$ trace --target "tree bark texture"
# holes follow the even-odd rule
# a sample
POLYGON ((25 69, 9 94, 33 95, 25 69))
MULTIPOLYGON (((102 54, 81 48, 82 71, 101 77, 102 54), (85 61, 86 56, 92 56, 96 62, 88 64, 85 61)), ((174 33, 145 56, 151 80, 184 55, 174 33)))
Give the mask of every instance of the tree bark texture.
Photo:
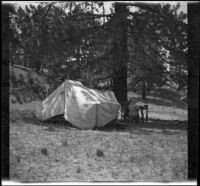
POLYGON ((24 54, 24 66, 27 67, 27 53, 25 49, 24 54))
MULTIPOLYGON (((119 21, 118 29, 115 31, 117 32, 116 35, 119 36, 114 42, 113 47, 113 59, 116 65, 113 71, 113 90, 117 99, 119 103, 122 103, 127 101, 127 55, 127 23, 125 19, 119 21)), ((127 12, 126 6, 115 3, 115 9, 116 17, 117 17, 121 14, 123 14, 127 12)))
POLYGON ((142 81, 142 99, 145 100, 146 98, 146 86, 145 81, 142 81))

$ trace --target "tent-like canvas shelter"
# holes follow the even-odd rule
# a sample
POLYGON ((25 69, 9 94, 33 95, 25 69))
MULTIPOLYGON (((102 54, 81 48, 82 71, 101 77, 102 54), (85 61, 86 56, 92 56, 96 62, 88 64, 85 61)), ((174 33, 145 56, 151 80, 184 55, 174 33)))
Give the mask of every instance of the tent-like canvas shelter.
POLYGON ((69 122, 78 127, 84 129, 91 129, 97 127, 102 127, 117 117, 118 112, 120 105, 117 100, 113 92, 109 91, 102 93, 98 91, 83 86, 81 82, 69 80, 65 80, 65 82, 61 85, 51 94, 42 102, 37 106, 36 111, 36 117, 41 120, 45 120, 57 115, 62 115, 63 113, 65 119, 69 122))

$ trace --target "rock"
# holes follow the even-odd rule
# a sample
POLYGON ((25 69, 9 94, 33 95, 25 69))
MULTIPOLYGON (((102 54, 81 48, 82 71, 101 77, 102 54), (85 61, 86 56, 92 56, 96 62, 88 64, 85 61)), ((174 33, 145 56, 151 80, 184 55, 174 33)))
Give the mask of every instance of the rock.
POLYGON ((102 150, 98 149, 97 150, 96 155, 99 157, 104 157, 104 154, 102 150))
POLYGON ((41 151, 42 154, 46 156, 48 155, 48 152, 46 148, 42 148, 41 151))

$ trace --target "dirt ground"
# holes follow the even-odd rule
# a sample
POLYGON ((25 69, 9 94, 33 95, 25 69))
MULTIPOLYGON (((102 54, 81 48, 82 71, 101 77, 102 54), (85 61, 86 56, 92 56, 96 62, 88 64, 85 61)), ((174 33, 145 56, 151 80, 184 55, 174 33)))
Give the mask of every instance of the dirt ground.
POLYGON ((128 182, 143 181, 157 181, 161 182, 170 181, 187 181, 187 170, 187 121, 160 120, 152 119, 146 124, 121 124, 116 128, 108 128, 93 130, 83 130, 77 129, 62 123, 43 123, 35 120, 32 113, 25 110, 13 107, 10 112, 10 176, 11 180, 16 181, 34 182, 35 181, 68 181, 72 182, 93 181, 110 181, 119 182, 124 181, 128 182))

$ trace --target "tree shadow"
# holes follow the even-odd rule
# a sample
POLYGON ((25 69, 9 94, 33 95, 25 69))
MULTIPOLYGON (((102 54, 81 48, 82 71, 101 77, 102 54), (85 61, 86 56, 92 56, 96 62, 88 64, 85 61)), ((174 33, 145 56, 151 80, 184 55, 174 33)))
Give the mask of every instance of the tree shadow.
POLYGON ((179 99, 179 95, 178 93, 171 90, 167 88, 157 88, 153 91, 151 91, 149 95, 157 97, 166 99, 174 101, 177 101, 179 99))
POLYGON ((174 106, 178 108, 186 109, 187 105, 186 107, 186 104, 182 103, 181 101, 177 101, 176 99, 176 101, 164 99, 162 98, 163 99, 148 98, 147 99, 146 103, 152 103, 159 106, 167 106, 172 107, 174 106))
POLYGON ((184 109, 188 108, 186 107, 188 106, 184 103, 178 100, 175 101, 163 98, 162 97, 158 98, 155 97, 155 98, 152 96, 147 96, 147 97, 144 101, 143 99, 139 97, 135 98, 130 98, 132 99, 136 102, 142 102, 144 104, 153 104, 159 106, 165 106, 174 107, 184 109))
POLYGON ((158 106, 170 106, 170 107, 174 106, 178 108, 186 109, 187 108, 187 104, 179 99, 179 97, 178 93, 174 92, 171 90, 164 88, 158 88, 154 90, 153 90, 149 93, 148 94, 146 100, 143 100, 142 97, 136 97, 134 96, 130 98, 134 99, 137 102, 141 102, 145 104, 154 104, 158 106))
POLYGON ((157 132, 157 133, 161 133, 167 135, 172 135, 180 133, 180 131, 187 131, 188 126, 186 125, 188 124, 187 121, 179 121, 173 120, 175 121, 165 120, 149 120, 149 122, 147 123, 120 123, 115 127, 107 126, 100 128, 97 129, 97 130, 106 132, 110 132, 114 131, 119 132, 124 132, 134 134, 148 134, 150 135, 157 132))
MULTIPOLYGON (((149 119, 148 123, 118 122, 115 121, 117 120, 113 120, 103 127, 99 127, 91 130, 95 130, 105 132, 122 132, 134 134, 147 134, 149 135, 157 133, 161 133, 165 135, 172 135, 180 133, 180 131, 187 131, 188 126, 188 122, 186 121, 170 120, 149 119)), ((22 118, 23 121, 27 124, 31 124, 41 126, 45 126, 46 128, 42 130, 44 130, 53 132, 57 130, 57 129, 70 130, 84 130, 75 126, 71 123, 65 120, 63 116, 64 115, 61 115, 55 116, 44 121, 37 120, 35 116, 31 118, 30 115, 22 118)), ((90 130, 92 129, 87 129, 90 130)))
POLYGON ((65 120, 63 115, 59 115, 55 116, 43 121, 37 119, 35 116, 31 117, 30 116, 28 117, 23 117, 22 121, 23 120, 27 124, 31 124, 41 126, 48 127, 42 130, 51 131, 56 131, 56 129, 65 129, 72 130, 76 129, 79 130, 79 128, 74 125, 66 120, 65 120))
POLYGON ((182 108, 186 108, 187 106, 188 105, 184 102, 180 100, 180 95, 178 93, 166 88, 157 88, 157 89, 151 92, 147 97, 150 97, 149 99, 151 102, 156 104, 159 105, 174 106, 182 108), (154 99, 151 97, 159 98, 160 99, 154 99))

